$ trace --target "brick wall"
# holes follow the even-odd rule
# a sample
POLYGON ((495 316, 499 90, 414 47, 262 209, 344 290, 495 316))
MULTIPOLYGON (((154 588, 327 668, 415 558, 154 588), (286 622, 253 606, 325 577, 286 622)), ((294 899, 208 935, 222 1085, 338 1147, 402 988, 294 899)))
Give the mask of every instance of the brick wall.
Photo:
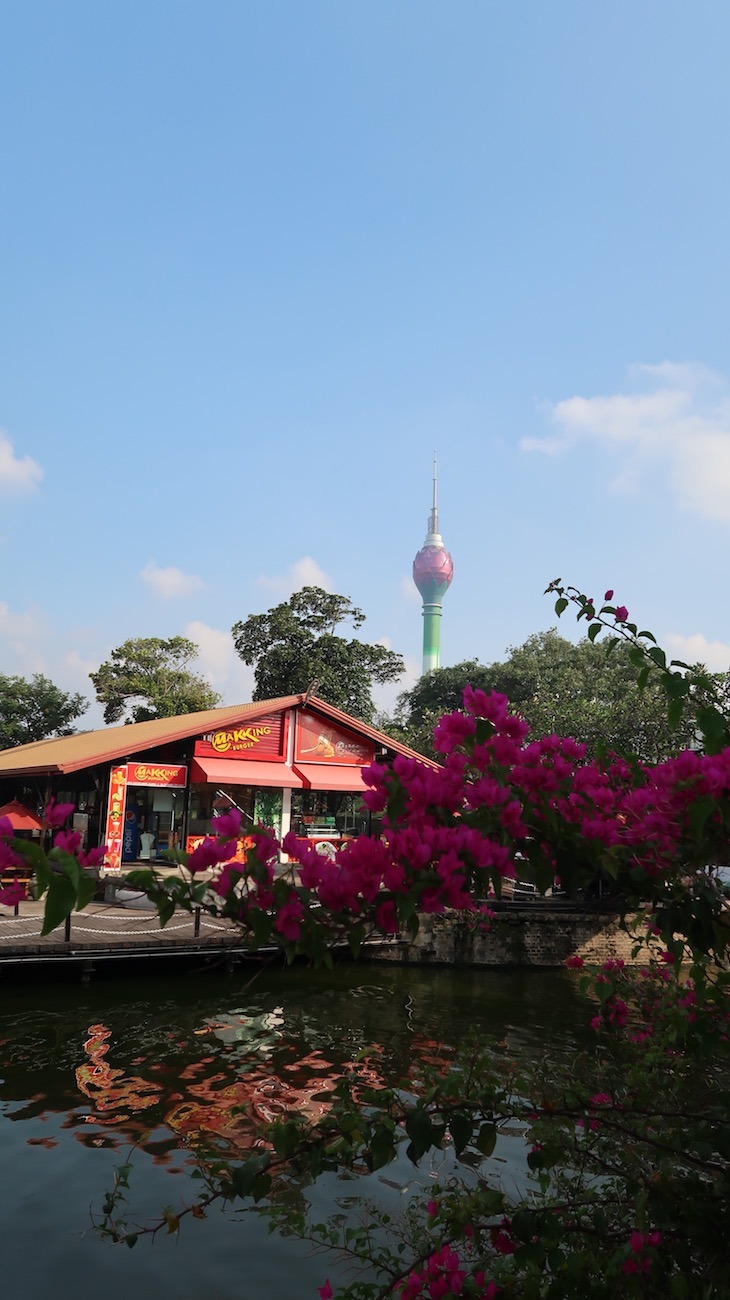
POLYGON ((413 943, 399 940, 381 944, 368 944, 362 955, 364 959, 423 964, 499 967, 562 967, 567 957, 578 955, 590 963, 601 963, 609 958, 622 958, 628 965, 632 960, 633 938, 621 929, 618 916, 605 912, 557 911, 529 906, 499 913, 491 923, 488 933, 475 930, 473 921, 456 914, 422 915, 419 934, 413 943))

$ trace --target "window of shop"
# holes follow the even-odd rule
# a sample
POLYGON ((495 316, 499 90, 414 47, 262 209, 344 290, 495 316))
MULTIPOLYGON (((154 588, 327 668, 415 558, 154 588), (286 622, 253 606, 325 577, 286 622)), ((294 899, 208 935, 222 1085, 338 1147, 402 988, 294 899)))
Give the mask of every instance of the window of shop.
POLYGON ((231 808, 236 808, 241 814, 241 827, 243 832, 249 831, 255 824, 255 793, 253 787, 196 783, 190 786, 190 812, 188 822, 188 836, 205 836, 213 834, 212 819, 231 808))
POLYGON ((296 834, 304 836, 318 836, 330 834, 340 836, 355 836, 369 832, 369 813, 358 793, 336 791, 294 790, 292 794, 291 825, 296 834))

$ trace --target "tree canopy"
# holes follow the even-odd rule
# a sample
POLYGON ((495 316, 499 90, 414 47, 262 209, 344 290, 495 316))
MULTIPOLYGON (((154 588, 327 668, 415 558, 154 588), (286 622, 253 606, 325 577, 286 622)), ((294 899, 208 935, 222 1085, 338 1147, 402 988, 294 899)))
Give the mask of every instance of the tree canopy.
POLYGON ((220 701, 220 697, 203 677, 188 668, 198 655, 198 646, 180 635, 167 639, 151 637, 128 640, 111 652, 111 658, 90 675, 98 702, 105 705, 104 720, 108 725, 119 721, 136 722, 188 713, 215 707, 220 701))
POLYGON ((86 711, 89 702, 80 694, 63 692, 49 678, 36 673, 30 680, 17 676, 0 675, 0 750, 55 736, 70 735, 74 730, 72 723, 86 711))
POLYGON ((652 678, 640 689, 626 644, 608 649, 606 645, 586 638, 575 644, 552 630, 531 635, 521 646, 509 648, 507 659, 487 665, 472 660, 425 674, 412 689, 400 695, 395 716, 383 728, 423 753, 434 757, 432 729, 443 713, 461 708, 463 687, 467 685, 487 691, 496 690, 507 696, 513 709, 529 724, 532 735, 561 734, 587 744, 590 755, 605 749, 633 753, 645 762, 656 762, 693 741, 692 720, 686 720, 678 732, 670 729, 661 690, 652 678))
POLYGON ((236 623, 232 629, 236 651, 245 664, 254 666, 255 682, 254 701, 304 692, 314 683, 316 695, 364 721, 371 721, 375 710, 371 693, 373 684, 396 681, 404 669, 402 656, 384 647, 337 635, 335 629, 345 622, 359 629, 366 617, 347 597, 329 593, 318 587, 308 586, 295 593, 286 601, 262 614, 254 615, 236 623))

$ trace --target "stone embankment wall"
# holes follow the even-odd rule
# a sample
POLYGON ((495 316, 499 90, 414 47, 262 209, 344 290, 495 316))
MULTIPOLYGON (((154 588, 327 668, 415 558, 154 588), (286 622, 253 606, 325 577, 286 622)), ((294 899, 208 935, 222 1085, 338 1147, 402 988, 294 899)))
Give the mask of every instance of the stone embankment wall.
POLYGON ((621 929, 617 915, 604 912, 553 910, 534 906, 498 912, 486 933, 475 927, 474 920, 459 914, 421 915, 419 935, 412 943, 400 940, 366 946, 361 956, 372 960, 404 963, 485 967, 562 967, 568 957, 577 955, 589 963, 602 963, 610 958, 621 958, 629 965, 632 961, 633 937, 621 929))

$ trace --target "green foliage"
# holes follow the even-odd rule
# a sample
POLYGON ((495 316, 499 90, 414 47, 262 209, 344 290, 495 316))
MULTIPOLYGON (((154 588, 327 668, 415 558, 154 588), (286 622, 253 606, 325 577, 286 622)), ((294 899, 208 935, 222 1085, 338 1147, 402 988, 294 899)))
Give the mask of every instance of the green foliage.
MULTIPOLYGON (((382 728, 427 756, 439 758, 433 749, 432 728, 443 714, 461 708, 463 688, 467 685, 489 692, 493 690, 506 694, 513 709, 526 720, 534 736, 553 734, 569 736, 587 745, 591 757, 609 750, 636 755, 640 760, 655 763, 693 742, 695 717, 680 704, 668 718, 665 691, 650 669, 663 663, 663 653, 657 647, 649 651, 649 665, 641 649, 615 640, 613 646, 596 640, 602 626, 595 622, 588 628, 588 636, 575 644, 552 630, 532 635, 520 646, 510 648, 507 660, 486 665, 473 660, 425 674, 411 690, 400 695, 395 717, 382 728)), ((569 601, 564 597, 556 603, 564 609, 569 601)))
POLYGON ((111 658, 90 676, 96 691, 97 701, 105 705, 104 719, 107 724, 123 721, 136 722, 194 712, 215 707, 221 698, 204 679, 188 667, 198 656, 198 647, 187 638, 176 636, 168 639, 152 637, 128 640, 112 651, 111 658))
POLYGON ((318 587, 305 587, 288 600, 263 614, 253 615, 235 624, 232 630, 236 650, 243 662, 254 667, 256 685, 253 699, 261 700, 305 692, 314 683, 316 695, 363 721, 372 721, 374 709, 371 693, 373 683, 396 681, 403 671, 403 657, 384 647, 337 635, 335 629, 344 622, 358 629, 365 620, 364 614, 345 597, 328 593, 318 587))
POLYGON ((74 729, 71 725, 88 707, 88 701, 80 694, 63 692, 42 674, 36 674, 28 680, 21 677, 0 675, 0 750, 56 736, 71 735, 74 729))
POLYGON ((680 660, 668 661, 652 633, 629 621, 626 609, 610 603, 614 592, 607 592, 604 605, 597 609, 594 602, 574 587, 564 585, 560 578, 547 585, 546 594, 557 594, 555 610, 559 617, 571 603, 577 612, 577 621, 586 620, 594 640, 607 629, 613 634, 604 643, 609 653, 624 653, 628 662, 636 671, 636 678, 642 691, 650 687, 664 700, 669 728, 675 737, 675 747, 702 748, 707 754, 716 754, 730 743, 730 674, 711 673, 701 664, 690 665, 680 660))

